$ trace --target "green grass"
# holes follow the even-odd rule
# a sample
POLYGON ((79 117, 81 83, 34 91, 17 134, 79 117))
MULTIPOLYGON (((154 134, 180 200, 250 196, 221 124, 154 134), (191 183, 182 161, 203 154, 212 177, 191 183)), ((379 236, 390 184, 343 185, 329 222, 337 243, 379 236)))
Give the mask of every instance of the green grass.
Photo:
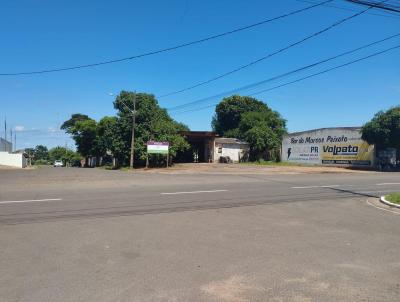
POLYGON ((398 193, 393 193, 385 196, 385 198, 386 200, 391 202, 393 203, 400 204, 400 192, 396 192, 398 193))
MULTIPOLYGON (((248 162, 243 162, 239 164, 248 165, 253 165, 270 166, 307 166, 302 164, 297 163, 285 162, 280 162, 270 161, 260 160, 262 161, 248 162)), ((308 166, 310 166, 309 164, 308 166)))

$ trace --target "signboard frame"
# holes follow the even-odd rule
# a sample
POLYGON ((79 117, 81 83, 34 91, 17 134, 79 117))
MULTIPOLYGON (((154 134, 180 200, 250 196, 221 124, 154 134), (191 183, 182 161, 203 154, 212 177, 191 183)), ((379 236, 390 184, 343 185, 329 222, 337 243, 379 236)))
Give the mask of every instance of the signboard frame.
POLYGON ((165 141, 160 141, 149 140, 146 144, 147 149, 146 150, 146 168, 148 168, 149 164, 149 154, 162 154, 166 155, 167 159, 166 163, 167 169, 169 165, 169 142, 165 141))

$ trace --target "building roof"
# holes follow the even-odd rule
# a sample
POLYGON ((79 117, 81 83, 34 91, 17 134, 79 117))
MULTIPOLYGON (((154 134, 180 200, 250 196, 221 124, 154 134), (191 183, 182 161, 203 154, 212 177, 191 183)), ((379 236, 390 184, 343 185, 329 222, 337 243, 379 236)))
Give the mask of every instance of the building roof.
POLYGON ((325 128, 321 128, 308 130, 304 131, 288 133, 287 135, 300 135, 306 133, 319 131, 326 130, 355 130, 353 131, 361 130, 362 127, 329 127, 325 128))
POLYGON ((244 145, 248 145, 248 143, 235 138, 226 138, 219 137, 215 138, 215 140, 216 143, 235 144, 244 145))
POLYGON ((216 132, 212 131, 180 131, 179 133, 183 136, 195 138, 210 138, 218 136, 216 132))

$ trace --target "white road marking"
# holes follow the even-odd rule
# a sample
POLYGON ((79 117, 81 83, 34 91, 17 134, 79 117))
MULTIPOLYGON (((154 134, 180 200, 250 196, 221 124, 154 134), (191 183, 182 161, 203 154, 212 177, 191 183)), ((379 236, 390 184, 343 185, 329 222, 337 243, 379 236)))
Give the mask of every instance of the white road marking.
POLYGON ((399 215, 400 215, 400 212, 397 212, 393 211, 383 208, 382 208, 370 203, 367 199, 366 201, 367 205, 368 203, 369 205, 381 210, 393 213, 399 215))
POLYGON ((28 200, 24 200, 8 201, 0 201, 0 204, 5 204, 18 203, 22 203, 37 202, 54 201, 60 201, 63 199, 59 198, 55 198, 53 199, 44 199, 28 200))
POLYGON ((178 192, 162 193, 159 194, 163 195, 172 195, 187 194, 191 194, 206 193, 210 193, 225 192, 229 190, 210 190, 208 191, 194 191, 182 192, 178 192))
POLYGON ((400 183, 380 183, 375 185, 379 186, 392 185, 400 185, 400 183))
POLYGON ((302 186, 290 187, 293 189, 301 189, 316 188, 324 188, 339 187, 339 185, 324 185, 322 186, 302 186))

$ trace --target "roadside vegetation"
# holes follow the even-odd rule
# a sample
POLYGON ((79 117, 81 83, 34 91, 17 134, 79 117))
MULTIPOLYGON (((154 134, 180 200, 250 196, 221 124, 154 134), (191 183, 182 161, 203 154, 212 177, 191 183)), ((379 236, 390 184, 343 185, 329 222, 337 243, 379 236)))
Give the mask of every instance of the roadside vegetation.
POLYGON ((280 148, 283 135, 287 133, 286 122, 277 111, 274 111, 263 102, 251 97, 235 95, 223 99, 216 107, 216 111, 212 121, 212 128, 221 136, 239 138, 249 143, 250 149, 249 160, 259 162, 264 160, 269 161, 280 161, 280 148))
POLYGON ((396 192, 398 193, 393 193, 385 196, 385 198, 386 200, 391 202, 393 203, 400 204, 400 192, 396 192))
MULTIPOLYGON (((135 166, 144 166, 146 161, 146 142, 150 140, 161 141, 169 141, 170 161, 175 158, 178 152, 183 152, 190 147, 185 139, 178 132, 190 130, 187 126, 179 123, 170 117, 166 109, 160 107, 156 98, 151 94, 122 91, 116 98, 113 104, 116 111, 116 116, 107 116, 97 121, 84 114, 78 113, 72 115, 70 119, 64 122, 61 128, 71 135, 75 141, 78 153, 85 159, 85 165, 93 166, 89 161, 95 158, 95 166, 105 166, 105 169, 119 168, 127 166, 129 162, 132 128, 132 112, 134 107, 136 111, 134 154, 135 166)), ((286 132, 286 123, 279 113, 271 109, 264 103, 254 98, 235 95, 224 99, 216 106, 216 112, 212 122, 212 128, 221 136, 242 139, 250 144, 250 153, 248 157, 249 161, 279 161, 279 150, 282 137, 286 132)), ((165 156, 151 155, 152 162, 165 167, 165 156)))
MULTIPOLYGON (((166 110, 160 107, 154 95, 143 93, 138 93, 122 91, 116 98, 113 104, 116 111, 116 116, 108 116, 104 117, 98 122, 86 115, 78 113, 72 115, 70 119, 64 122, 61 128, 71 135, 76 144, 77 150, 85 160, 85 166, 89 165, 89 160, 95 158, 95 165, 111 165, 114 167, 121 167, 129 165, 129 160, 131 144, 133 109, 136 108, 135 117, 136 121, 135 126, 135 133, 134 152, 135 165, 145 165, 146 157, 146 142, 150 140, 161 141, 168 141, 170 145, 169 151, 171 160, 176 156, 177 152, 186 150, 189 146, 185 139, 178 132, 188 130, 187 126, 177 122, 170 117, 166 110)), ((165 157, 158 157, 154 155, 153 161, 159 161, 161 165, 165 165, 165 157)))
POLYGON ((277 161, 272 161, 260 160, 256 160, 258 161, 244 162, 243 162, 239 164, 246 165, 251 165, 270 166, 300 166, 298 167, 311 166, 309 165, 305 165, 298 163, 287 162, 277 161))
MULTIPOLYGON (((392 148, 396 150, 397 154, 397 158, 400 158, 400 106, 396 106, 386 111, 381 111, 375 114, 371 121, 367 122, 362 128, 362 139, 366 141, 370 144, 375 146, 377 152, 392 148)), ((384 162, 380 164, 389 164, 394 165, 397 163, 386 163, 384 162)))
POLYGON ((34 148, 29 148, 25 150, 31 160, 32 165, 37 165, 35 166, 44 165, 52 165, 55 160, 62 160, 64 165, 69 166, 79 166, 81 158, 80 154, 68 148, 63 147, 59 146, 49 149, 45 146, 41 145, 38 145, 34 148))

